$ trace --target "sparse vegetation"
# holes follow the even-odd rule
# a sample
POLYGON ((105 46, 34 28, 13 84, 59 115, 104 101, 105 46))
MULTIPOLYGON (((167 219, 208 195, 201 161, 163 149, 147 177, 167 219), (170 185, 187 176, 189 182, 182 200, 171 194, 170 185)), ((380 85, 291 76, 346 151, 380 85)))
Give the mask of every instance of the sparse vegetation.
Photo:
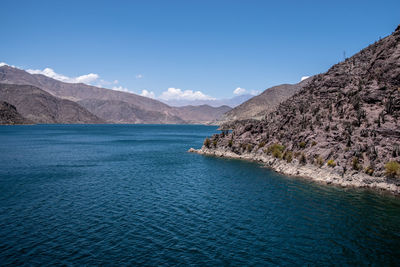
POLYGON ((393 178, 397 176, 398 178, 400 175, 400 164, 398 162, 394 161, 391 161, 385 164, 385 175, 389 177, 393 178))
POLYGON ((331 160, 328 160, 327 165, 330 167, 334 168, 336 165, 335 161, 333 159, 329 159, 331 160))
POLYGON ((264 147, 264 146, 267 144, 263 141, 259 143, 258 146, 260 148, 264 147))
POLYGON ((301 153, 301 155, 299 161, 302 165, 304 165, 308 162, 307 161, 306 157, 304 153, 301 153))
POLYGON ((248 144, 247 147, 247 151, 250 153, 253 149, 253 145, 252 144, 248 144))
POLYGON ((285 148, 283 145, 278 144, 274 144, 268 147, 268 153, 271 153, 275 158, 279 158, 281 159, 283 155, 283 152, 285 148))
POLYGON ((291 151, 286 151, 284 154, 283 158, 289 163, 292 162, 293 158, 293 152, 291 151))
POLYGON ((361 167, 359 163, 359 159, 357 157, 353 157, 352 162, 352 166, 353 170, 358 170, 356 171, 360 170, 361 167))
POLYGON ((213 145, 216 149, 217 145, 217 141, 218 142, 216 138, 214 141, 213 139, 213 145))
POLYGON ((312 142, 312 146, 314 146, 318 143, 315 141, 314 141, 312 142))
POLYGON ((305 142, 300 142, 299 145, 300 148, 303 149, 307 146, 306 145, 305 142))
POLYGON ((318 156, 315 161, 318 166, 320 167, 324 165, 324 161, 322 157, 320 156, 318 156))
POLYGON ((365 173, 371 176, 372 176, 372 175, 374 171, 373 167, 372 166, 368 166, 365 170, 365 173))
POLYGON ((206 138, 203 144, 204 144, 205 147, 210 148, 210 145, 211 143, 209 138, 206 138))
POLYGON ((231 147, 232 147, 233 143, 233 141, 231 138, 228 142, 228 146, 231 147))

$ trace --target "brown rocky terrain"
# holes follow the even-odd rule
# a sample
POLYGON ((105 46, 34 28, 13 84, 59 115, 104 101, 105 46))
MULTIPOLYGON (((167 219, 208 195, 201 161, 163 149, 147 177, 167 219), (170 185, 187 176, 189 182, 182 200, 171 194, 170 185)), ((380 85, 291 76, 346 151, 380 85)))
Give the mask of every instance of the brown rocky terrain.
POLYGON ((149 98, 130 93, 101 88, 81 83, 67 83, 56 80, 40 74, 32 74, 20 69, 7 66, 0 67, 0 82, 9 84, 32 85, 41 89, 59 98, 70 100, 78 103, 86 108, 92 113, 110 123, 155 123, 159 124, 194 123, 201 123, 210 122, 222 116, 221 110, 228 111, 225 107, 221 108, 216 108, 212 107, 208 108, 191 106, 187 107, 172 107, 159 101, 149 98), (191 112, 189 117, 187 111, 191 112))
POLYGON ((16 107, 16 108, 21 115, 34 123, 51 123, 74 124, 83 123, 81 124, 90 123, 104 123, 104 121, 100 119, 78 104, 72 101, 58 98, 36 87, 28 85, 0 84, 0 99, 7 102, 16 107))
POLYGON ((268 163, 275 169, 287 173, 296 174, 291 168, 297 166, 297 174, 320 179, 322 174, 317 171, 301 172, 300 169, 315 170, 323 170, 326 175, 325 180, 330 182, 332 177, 339 179, 340 183, 367 186, 385 183, 384 188, 400 193, 400 170, 396 170, 389 175, 385 166, 388 162, 400 162, 400 127, 399 123, 400 109, 400 25, 393 34, 369 46, 350 58, 330 68, 326 73, 314 76, 304 88, 282 103, 262 121, 244 121, 236 124, 231 134, 224 132, 207 139, 200 153, 258 159, 268 163), (291 167, 285 171, 283 164, 291 167))
POLYGON ((258 120, 264 119, 265 115, 273 111, 279 104, 292 96, 308 84, 311 79, 311 77, 296 84, 284 84, 272 87, 267 89, 259 95, 255 96, 229 111, 222 116, 219 121, 219 125, 224 125, 224 127, 230 128, 230 125, 236 121, 251 119, 258 120))
POLYGON ((15 106, 3 101, 0 101, 0 124, 12 125, 17 124, 28 124, 33 123, 19 114, 15 106))

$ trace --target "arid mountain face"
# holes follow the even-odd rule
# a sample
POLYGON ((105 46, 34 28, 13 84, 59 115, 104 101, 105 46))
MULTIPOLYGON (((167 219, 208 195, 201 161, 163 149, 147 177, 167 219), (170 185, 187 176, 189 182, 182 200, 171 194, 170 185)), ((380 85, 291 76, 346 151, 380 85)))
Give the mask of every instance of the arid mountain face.
POLYGON ((82 123, 104 123, 104 121, 100 119, 73 101, 58 98, 36 87, 28 85, 0 84, 0 99, 7 102, 16 107, 16 108, 21 115, 34 123, 69 123, 73 124, 82 123))
POLYGON ((232 109, 228 106, 212 107, 208 105, 193 106, 189 105, 190 106, 186 106, 174 108, 174 113, 184 120, 189 123, 214 123, 223 116, 223 114, 231 110, 232 109))
POLYGON ((92 113, 110 123, 169 123, 173 124, 178 123, 201 123, 210 122, 215 120, 215 114, 220 114, 219 108, 209 107, 215 111, 207 114, 212 115, 208 117, 203 112, 204 108, 199 108, 191 109, 192 117, 188 117, 186 112, 182 112, 186 107, 175 108, 153 99, 144 97, 131 93, 123 92, 82 84, 65 83, 39 74, 30 74, 23 70, 6 66, 0 67, 0 83, 27 85, 33 85, 57 97, 74 101, 85 107, 92 113))
POLYGON ((19 114, 15 106, 3 101, 0 101, 0 124, 12 125, 15 124, 28 124, 33 123, 19 114))
POLYGON ((127 102, 118 100, 85 99, 76 102, 87 109, 93 113, 111 123, 124 123, 133 124, 148 123, 152 124, 175 123, 185 123, 185 121, 171 112, 163 111, 158 111, 148 110, 127 102))
POLYGON ((266 90, 262 93, 250 99, 223 115, 220 120, 218 124, 224 125, 229 128, 231 124, 235 121, 248 120, 259 120, 264 119, 265 115, 273 111, 279 104, 292 96, 308 84, 311 78, 309 78, 297 84, 284 84, 272 87, 266 90))
POLYGON ((357 172, 365 172, 374 176, 379 176, 383 175, 385 164, 390 161, 400 161, 400 127, 399 123, 400 109, 400 25, 393 34, 371 45, 345 61, 335 65, 325 73, 313 77, 304 88, 282 103, 262 121, 237 123, 232 133, 227 135, 223 134, 213 136, 210 143, 212 147, 230 150, 238 154, 245 153, 275 153, 276 157, 286 159, 289 155, 297 158, 303 163, 325 164, 329 161, 329 165, 340 173, 357 172))

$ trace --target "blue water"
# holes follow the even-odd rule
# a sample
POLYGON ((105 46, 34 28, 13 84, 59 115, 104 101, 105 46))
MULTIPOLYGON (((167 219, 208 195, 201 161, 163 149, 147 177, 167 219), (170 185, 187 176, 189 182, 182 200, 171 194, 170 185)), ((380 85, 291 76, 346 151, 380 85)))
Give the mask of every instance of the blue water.
POLYGON ((344 189, 316 184, 306 180, 279 175, 255 163, 209 157, 187 153, 188 148, 201 146, 204 137, 215 132, 217 127, 202 126, 162 125, 37 125, 33 126, 0 126, 0 265, 26 264, 31 265, 131 265, 135 264, 158 265, 197 265, 201 266, 238 265, 338 265, 353 264, 398 265, 400 258, 400 198, 365 190, 344 189))

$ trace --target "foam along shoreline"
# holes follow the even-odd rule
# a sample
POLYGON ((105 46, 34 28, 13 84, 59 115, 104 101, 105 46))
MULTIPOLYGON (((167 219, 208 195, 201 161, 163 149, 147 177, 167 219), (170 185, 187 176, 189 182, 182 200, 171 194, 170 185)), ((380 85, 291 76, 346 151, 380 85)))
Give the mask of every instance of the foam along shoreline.
POLYGON ((301 165, 296 158, 290 164, 284 160, 278 159, 269 155, 250 153, 244 153, 240 155, 228 150, 216 149, 209 149, 204 147, 200 149, 189 148, 188 152, 195 153, 203 155, 245 160, 261 162, 267 167, 279 173, 290 176, 294 176, 306 178, 320 183, 329 184, 345 187, 368 188, 387 191, 400 196, 400 181, 396 182, 396 179, 389 179, 385 177, 373 177, 363 173, 355 172, 357 171, 346 173, 343 175, 339 173, 332 168, 325 165, 320 167, 310 164, 301 165))

